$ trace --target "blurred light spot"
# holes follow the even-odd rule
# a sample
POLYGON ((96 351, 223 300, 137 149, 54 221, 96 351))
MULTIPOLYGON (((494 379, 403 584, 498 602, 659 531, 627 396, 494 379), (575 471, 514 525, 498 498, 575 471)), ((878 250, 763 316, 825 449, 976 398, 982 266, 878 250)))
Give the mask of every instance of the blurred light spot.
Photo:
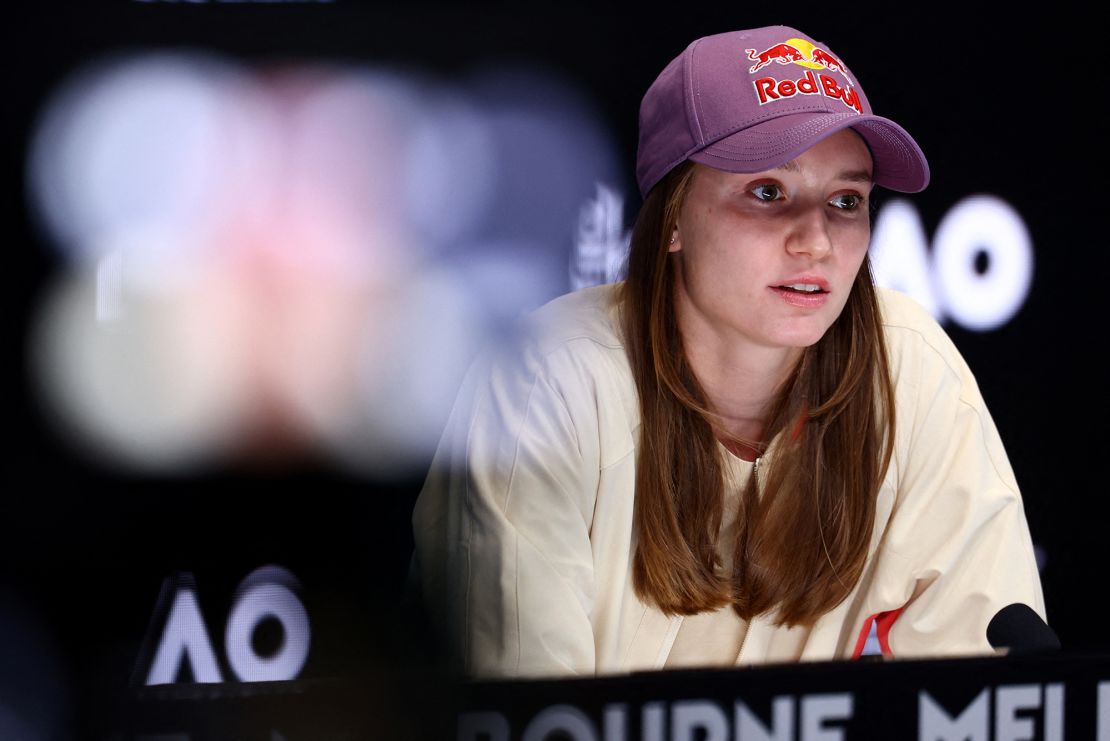
POLYGON ((567 264, 565 251, 545 249, 544 245, 521 240, 505 240, 484 245, 481 249, 475 249, 472 257, 452 266, 459 276, 481 300, 481 309, 490 331, 498 334, 513 330, 516 321, 524 314, 567 292, 567 264))
POLYGON ((74 77, 48 104, 31 143, 29 169, 31 193, 39 215, 58 243, 81 261, 94 261, 103 255, 94 250, 118 229, 153 228, 166 232, 203 230, 220 210, 217 198, 225 149, 222 132, 226 123, 220 81, 231 74, 228 69, 202 56, 187 57, 164 54, 143 56, 101 63, 74 77))
POLYGON ((58 282, 45 301, 34 338, 33 359, 42 390, 77 444, 95 455, 153 470, 173 470, 201 462, 233 437, 239 409, 238 338, 228 331, 235 313, 212 296, 194 295, 195 301, 177 303, 132 295, 123 298, 123 313, 109 325, 97 322, 95 281, 82 273, 58 282))
POLYGON ((441 93, 428 102, 425 112, 413 134, 412 146, 407 164, 408 172, 406 197, 410 214, 416 226, 434 247, 461 243, 469 237, 480 220, 494 206, 496 150, 492 132, 487 126, 479 109, 459 95, 441 93))
POLYGON ((403 79, 362 71, 323 77, 303 92, 290 112, 289 163, 296 177, 289 181, 288 208, 327 206, 345 219, 352 219, 368 235, 367 245, 376 246, 375 233, 383 225, 392 230, 404 226, 406 165, 411 145, 411 131, 421 123, 421 111, 415 93, 403 79))
POLYGON ((485 340, 484 317, 474 291, 455 274, 444 270, 428 270, 415 275, 366 307, 369 313, 357 338, 356 387, 344 413, 326 418, 308 409, 324 442, 346 466, 369 473, 389 475, 427 464, 438 442, 465 370, 485 340))

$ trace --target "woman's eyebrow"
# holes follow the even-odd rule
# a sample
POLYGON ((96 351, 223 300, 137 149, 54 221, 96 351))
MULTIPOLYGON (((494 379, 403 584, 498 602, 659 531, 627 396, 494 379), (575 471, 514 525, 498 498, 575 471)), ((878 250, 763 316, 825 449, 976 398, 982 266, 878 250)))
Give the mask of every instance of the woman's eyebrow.
MULTIPOLYGON (((856 182, 873 183, 873 175, 871 171, 866 169, 860 169, 858 170, 850 170, 839 173, 835 179, 856 182)), ((799 172, 800 168, 795 160, 791 160, 781 165, 772 169, 772 171, 779 170, 790 172, 799 172)))
POLYGON ((873 181, 873 176, 871 171, 867 170, 853 170, 843 172, 838 175, 837 179, 850 181, 872 183, 873 181))

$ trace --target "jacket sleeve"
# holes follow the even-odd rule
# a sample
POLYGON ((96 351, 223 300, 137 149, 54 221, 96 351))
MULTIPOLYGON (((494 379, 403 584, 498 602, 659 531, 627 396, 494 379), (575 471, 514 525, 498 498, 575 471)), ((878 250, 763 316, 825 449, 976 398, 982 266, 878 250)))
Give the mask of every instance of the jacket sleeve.
POLYGON ((896 656, 957 655, 991 652, 986 636, 987 625, 997 612, 1011 603, 1025 603, 1045 618, 1043 597, 1029 531, 1018 486, 996 428, 968 366, 942 330, 936 328, 913 338, 914 351, 905 351, 894 362, 901 365, 898 374, 898 427, 896 451, 897 492, 884 550, 888 574, 898 573, 904 607, 889 631, 889 649, 896 656))
POLYGON ((467 378, 414 511, 415 560, 424 600, 456 667, 469 676, 534 676, 594 672, 595 653, 591 614, 595 598, 590 530, 598 479, 595 408, 582 384, 582 363, 564 348, 545 354, 535 347, 477 362, 467 378))

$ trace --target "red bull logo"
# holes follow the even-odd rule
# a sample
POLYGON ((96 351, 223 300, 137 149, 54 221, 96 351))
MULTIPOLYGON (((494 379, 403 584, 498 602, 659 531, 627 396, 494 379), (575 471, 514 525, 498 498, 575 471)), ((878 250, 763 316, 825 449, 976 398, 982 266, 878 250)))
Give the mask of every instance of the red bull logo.
POLYGON ((798 61, 806 61, 807 59, 796 47, 788 43, 781 43, 757 54, 755 49, 746 49, 749 58, 758 62, 749 69, 752 74, 772 62, 776 62, 780 64, 786 64, 798 61))
POLYGON ((795 64, 809 69, 797 79, 780 80, 770 76, 757 79, 753 82, 760 105, 800 95, 819 95, 840 100, 848 107, 862 114, 862 108, 858 94, 848 78, 844 64, 835 56, 803 39, 793 38, 762 51, 746 48, 747 58, 755 62, 748 70, 752 74, 774 62, 781 65, 795 64), (838 72, 848 82, 844 83, 824 72, 838 72))

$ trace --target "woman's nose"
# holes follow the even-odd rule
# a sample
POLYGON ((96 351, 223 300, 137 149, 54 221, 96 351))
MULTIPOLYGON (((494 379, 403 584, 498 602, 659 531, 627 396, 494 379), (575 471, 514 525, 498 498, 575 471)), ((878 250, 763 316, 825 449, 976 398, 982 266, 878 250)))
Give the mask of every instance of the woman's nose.
POLYGON ((807 209, 799 214, 793 228, 789 234, 787 242, 787 250, 794 254, 807 254, 816 260, 824 259, 831 251, 833 246, 826 216, 823 207, 807 209))

